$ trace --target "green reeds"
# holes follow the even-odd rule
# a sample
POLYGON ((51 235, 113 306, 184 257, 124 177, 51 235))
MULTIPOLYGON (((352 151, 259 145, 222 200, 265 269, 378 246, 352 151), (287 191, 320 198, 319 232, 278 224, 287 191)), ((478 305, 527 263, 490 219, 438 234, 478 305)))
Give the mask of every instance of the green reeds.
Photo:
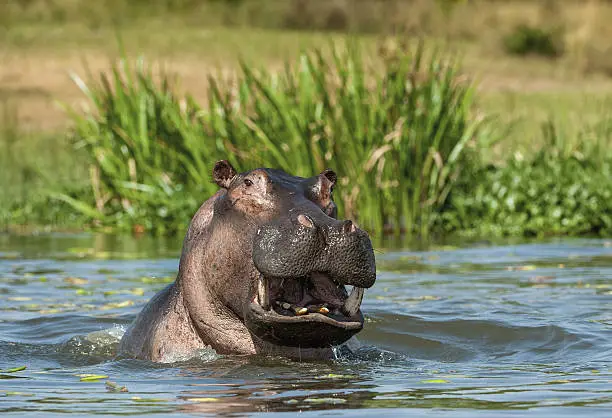
POLYGON ((225 155, 205 129, 200 108, 188 97, 177 97, 172 78, 162 74, 157 78, 141 59, 132 68, 127 60, 121 60, 111 68, 110 74, 103 74, 96 83, 91 77, 86 83, 76 75, 72 77, 87 97, 92 109, 84 114, 68 108, 75 124, 74 135, 76 148, 84 148, 90 161, 90 178, 93 200, 81 200, 64 195, 57 196, 84 214, 97 221, 126 229, 137 225, 156 232, 174 231, 191 216, 199 204, 214 192, 214 185, 209 182, 209 164, 225 155))
POLYGON ((452 56, 420 44, 412 48, 399 48, 371 62, 363 58, 359 45, 348 44, 344 47, 303 53, 297 63, 287 63, 280 73, 257 71, 244 62, 235 80, 210 77, 209 101, 201 108, 190 96, 178 97, 171 79, 162 74, 157 78, 141 61, 132 69, 125 58, 114 65, 110 74, 95 80, 74 79, 88 97, 92 109, 84 115, 73 110, 76 144, 86 150, 91 162, 91 179, 94 201, 61 197, 76 209, 99 221, 122 226, 142 225, 149 229, 160 231, 181 229, 198 207, 217 188, 210 180, 211 167, 217 159, 228 158, 240 171, 262 166, 281 168, 294 175, 311 176, 328 167, 338 171, 339 181, 335 197, 343 217, 352 218, 373 234, 388 229, 428 235, 434 219, 464 167, 475 162, 478 155, 473 150, 485 120, 472 114, 474 87, 470 80, 461 75, 459 62, 452 56))

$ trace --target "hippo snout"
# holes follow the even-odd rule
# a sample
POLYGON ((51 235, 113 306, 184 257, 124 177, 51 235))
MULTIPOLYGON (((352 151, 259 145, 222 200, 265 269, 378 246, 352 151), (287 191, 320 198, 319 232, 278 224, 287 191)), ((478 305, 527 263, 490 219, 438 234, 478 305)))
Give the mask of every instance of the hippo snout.
POLYGON ((282 279, 308 277, 315 273, 320 273, 329 277, 339 284, 368 288, 374 285, 376 277, 375 258, 370 238, 366 232, 358 228, 349 220, 337 220, 318 210, 294 208, 286 216, 261 226, 256 233, 253 244, 253 259, 255 266, 264 276, 282 279))

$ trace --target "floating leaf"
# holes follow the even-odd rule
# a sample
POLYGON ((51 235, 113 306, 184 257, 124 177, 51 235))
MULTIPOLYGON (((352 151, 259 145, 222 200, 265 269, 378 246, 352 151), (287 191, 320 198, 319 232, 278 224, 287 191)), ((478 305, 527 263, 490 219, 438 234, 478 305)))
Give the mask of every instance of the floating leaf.
POLYGON ((0 370, 0 373, 13 373, 25 370, 26 368, 27 370, 27 366, 20 366, 16 367, 4 370, 0 370))
POLYGON ((158 278, 152 277, 143 277, 140 279, 143 283, 148 284, 153 284, 170 283, 174 281, 176 279, 173 277, 169 276, 167 277, 162 277, 158 278))
POLYGON ((13 374, 0 374, 0 379, 22 379, 27 378, 27 377, 15 375, 13 374))
POLYGON ((43 314, 41 315, 53 314, 62 312, 62 310, 57 308, 53 308, 49 309, 43 309, 38 311, 38 313, 43 314))
POLYGON ((128 392, 128 390, 126 386, 121 386, 115 383, 110 381, 106 381, 105 384, 107 390, 111 392, 128 392))
POLYGON ((338 398, 307 398, 303 400, 305 402, 317 404, 334 404, 347 403, 346 399, 338 398))
POLYGON ((136 402, 167 402, 167 399, 157 398, 143 398, 136 396, 135 396, 131 398, 131 399, 136 402))
POLYGON ((430 379, 426 380, 422 380, 421 383, 428 384, 443 384, 450 383, 450 381, 445 379, 430 379))
POLYGON ((207 402, 217 402, 221 399, 218 398, 206 397, 198 397, 194 398, 188 398, 185 400, 192 402, 204 403, 207 402))
POLYGON ((143 296, 145 292, 146 291, 142 288, 134 288, 129 290, 129 293, 139 296, 143 296))
POLYGON ((125 300, 127 301, 119 302, 114 302, 105 304, 99 309, 106 310, 120 308, 131 306, 135 303, 134 302, 130 300, 125 300))
POLYGON ((506 269, 506 270, 511 271, 531 271, 536 269, 537 267, 534 265, 525 265, 523 266, 508 266, 506 269))
POLYGON ((63 281, 70 284, 77 285, 83 285, 88 283, 88 280, 83 278, 75 277, 65 277, 63 281))
POLYGON ((595 287, 593 288, 598 289, 607 289, 612 288, 612 284, 598 284, 593 286, 595 287))
POLYGON ((566 379, 561 379, 557 380, 553 380, 546 383, 548 384, 560 384, 571 383, 571 381, 566 379))
POLYGON ((5 392, 5 395, 8 396, 29 396, 27 397, 35 396, 31 393, 30 393, 14 391, 13 392, 9 391, 10 392, 5 392))
POLYGON ((330 374, 318 377, 318 379, 337 379, 344 378, 346 379, 358 377, 356 375, 352 375, 338 374, 328 373, 330 374))
POLYGON ((81 375, 80 381, 85 382, 98 381, 96 380, 105 379, 109 377, 110 376, 104 375, 89 374, 85 375, 81 375))

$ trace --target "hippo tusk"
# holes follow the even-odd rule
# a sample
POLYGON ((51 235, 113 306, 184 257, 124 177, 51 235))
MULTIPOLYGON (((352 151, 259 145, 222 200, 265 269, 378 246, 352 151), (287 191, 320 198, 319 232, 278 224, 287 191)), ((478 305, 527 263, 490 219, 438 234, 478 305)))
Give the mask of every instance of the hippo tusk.
POLYGON ((258 282, 258 302, 261 307, 266 310, 270 310, 270 305, 267 280, 263 274, 260 275, 258 282))
POLYGON ((365 289, 353 285, 353 288, 349 296, 346 300, 342 308, 342 311, 346 316, 351 317, 355 315, 359 310, 363 297, 365 289))

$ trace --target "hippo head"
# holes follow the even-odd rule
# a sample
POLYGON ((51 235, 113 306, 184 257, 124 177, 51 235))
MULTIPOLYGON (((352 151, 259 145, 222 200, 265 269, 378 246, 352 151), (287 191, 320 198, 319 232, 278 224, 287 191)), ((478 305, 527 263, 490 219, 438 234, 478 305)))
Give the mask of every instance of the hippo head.
POLYGON ((362 329, 364 321, 360 307, 365 288, 373 287, 376 277, 375 258, 368 234, 349 220, 336 220, 337 210, 331 194, 337 178, 333 171, 327 169, 317 176, 305 178, 290 175, 281 170, 262 168, 238 174, 227 161, 218 161, 214 167, 213 178, 223 190, 216 199, 210 227, 215 230, 216 254, 207 257, 207 263, 215 263, 215 269, 224 271, 216 275, 209 275, 217 299, 244 323, 250 334, 272 345, 307 348, 326 347, 343 343, 362 329), (349 294, 344 285, 353 286, 349 294))

